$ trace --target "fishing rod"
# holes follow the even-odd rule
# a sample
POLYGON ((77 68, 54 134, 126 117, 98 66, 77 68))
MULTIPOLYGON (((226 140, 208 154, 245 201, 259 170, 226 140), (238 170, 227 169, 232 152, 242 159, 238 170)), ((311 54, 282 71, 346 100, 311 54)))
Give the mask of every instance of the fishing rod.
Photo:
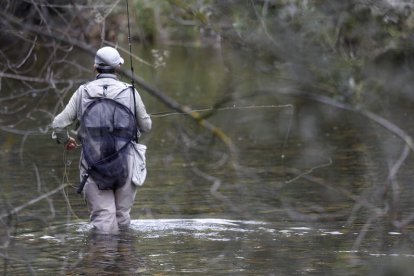
MULTIPOLYGON (((128 0, 126 0, 127 17, 128 27, 128 35, 129 53, 131 72, 131 88, 133 96, 134 108, 133 112, 134 116, 135 119, 136 117, 136 98, 135 91, 134 76, 134 72, 132 58, 132 48, 131 39, 130 24, 129 11, 129 7, 128 0)), ((85 172, 86 173, 82 174, 82 179, 76 191, 79 195, 81 193, 88 178, 91 167, 88 167, 85 172)), ((137 131, 134 135, 134 139, 138 144, 138 134, 137 131)), ((97 163, 101 162, 103 159, 100 160, 93 165, 97 165, 97 163)))
MULTIPOLYGON (((130 60, 131 76, 131 88, 133 96, 134 108, 133 112, 135 119, 136 117, 136 104, 135 85, 134 80, 133 75, 134 77, 134 71, 132 57, 132 46, 131 39, 130 22, 129 9, 129 5, 128 0, 126 0, 127 17, 128 35, 129 55, 130 60)), ((138 136, 139 135, 135 134, 135 142, 138 142, 138 136)))

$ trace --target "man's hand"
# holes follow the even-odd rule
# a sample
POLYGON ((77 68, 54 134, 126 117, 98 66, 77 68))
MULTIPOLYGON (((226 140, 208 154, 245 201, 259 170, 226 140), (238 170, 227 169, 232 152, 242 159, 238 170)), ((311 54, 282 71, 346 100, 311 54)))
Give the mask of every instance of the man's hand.
POLYGON ((75 139, 71 137, 70 136, 67 142, 66 142, 64 146, 66 150, 71 151, 78 147, 78 144, 77 144, 75 139))

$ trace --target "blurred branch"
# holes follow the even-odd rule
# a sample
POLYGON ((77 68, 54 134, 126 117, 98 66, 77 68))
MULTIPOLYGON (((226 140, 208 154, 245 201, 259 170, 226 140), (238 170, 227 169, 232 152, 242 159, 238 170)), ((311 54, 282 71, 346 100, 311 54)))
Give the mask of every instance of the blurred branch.
MULTIPOLYGON (((306 97, 315 101, 341 109, 357 113, 365 117, 379 125, 402 140, 405 145, 398 159, 392 164, 390 166, 387 180, 389 184, 385 186, 383 191, 384 197, 388 192, 388 186, 391 186, 392 190, 392 196, 391 201, 393 204, 390 209, 387 208, 381 211, 381 210, 375 207, 367 205, 367 201, 356 201, 372 210, 377 210, 372 213, 376 214, 368 220, 364 226, 353 247, 359 247, 360 244, 368 228, 371 224, 382 212, 384 215, 387 210, 395 212, 396 210, 396 206, 399 200, 399 186, 396 180, 396 176, 402 165, 408 157, 410 151, 414 152, 413 139, 404 130, 388 120, 370 111, 364 110, 360 107, 356 107, 343 103, 337 101, 331 98, 325 96, 308 93, 294 92, 296 93, 283 93, 287 95, 306 97)), ((401 229, 405 227, 414 220, 414 213, 399 221, 394 215, 392 224, 399 229, 401 229)), ((355 200, 354 196, 347 195, 355 200)))
MULTIPOLYGON (((390 121, 370 111, 364 110, 360 107, 354 107, 348 104, 339 102, 331 98, 321 95, 311 93, 297 92, 279 92, 279 94, 283 94, 289 96, 296 96, 305 97, 318 102, 341 109, 354 112, 363 116, 374 122, 393 134, 400 138, 409 149, 414 152, 414 148, 413 139, 406 132, 396 125, 390 121)), ((404 149, 395 165, 392 167, 392 171, 391 176, 395 175, 397 170, 408 156, 405 149, 404 149)), ((263 92, 267 92, 266 90, 263 92)))
POLYGON ((82 83, 86 82, 86 79, 78 80, 57 80, 52 78, 54 77, 47 79, 49 78, 38 78, 26 76, 19 75, 0 72, 0 79, 1 77, 8 78, 23 81, 33 82, 40 83, 53 83, 57 84, 62 83, 82 83))
MULTIPOLYGON (((327 183, 323 180, 319 178, 309 175, 302 175, 301 177, 312 183, 334 190, 338 192, 347 198, 362 206, 363 206, 369 210, 373 213, 379 216, 384 214, 384 210, 375 206, 375 205, 369 202, 368 200, 361 197, 357 195, 355 195, 349 191, 343 188, 327 183)), ((300 173, 302 172, 297 169, 292 168, 287 170, 287 172, 295 174, 302 174, 300 173)))
POLYGON ((299 96, 306 97, 319 102, 325 104, 339 108, 357 113, 367 118, 381 126, 398 137, 414 152, 413 140, 406 132, 393 123, 386 119, 370 111, 364 110, 360 107, 354 107, 350 105, 343 103, 337 101, 331 98, 321 95, 310 93, 302 93, 288 93, 294 96, 299 96))
POLYGON ((361 229, 356 240, 354 242, 352 246, 352 251, 355 251, 359 249, 362 242, 369 230, 369 229, 372 225, 372 223, 380 216, 377 214, 372 214, 374 215, 370 216, 361 229))

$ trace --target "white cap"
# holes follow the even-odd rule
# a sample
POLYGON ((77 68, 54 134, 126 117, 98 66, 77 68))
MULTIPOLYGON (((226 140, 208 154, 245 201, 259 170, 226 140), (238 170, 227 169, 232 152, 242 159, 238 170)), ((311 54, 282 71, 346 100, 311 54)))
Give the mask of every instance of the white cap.
POLYGON ((100 48, 97 52, 95 56, 95 66, 98 68, 105 69, 118 67, 117 66, 124 63, 124 59, 120 56, 119 52, 114 48, 112 47, 107 46, 100 48))

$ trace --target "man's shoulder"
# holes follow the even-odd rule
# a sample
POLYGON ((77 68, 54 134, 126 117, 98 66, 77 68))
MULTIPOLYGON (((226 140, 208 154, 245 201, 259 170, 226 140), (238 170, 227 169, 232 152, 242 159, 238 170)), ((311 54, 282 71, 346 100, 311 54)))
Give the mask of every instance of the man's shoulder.
POLYGON ((101 78, 99 79, 93 80, 80 86, 78 93, 80 97, 85 98, 93 98, 105 96, 105 97, 114 98, 118 97, 118 95, 124 91, 128 90, 131 86, 130 84, 115 79, 105 78, 101 78))
POLYGON ((109 78, 99 78, 101 79, 96 79, 82 85, 85 86, 94 86, 111 85, 123 87, 127 87, 131 86, 131 85, 125 82, 121 81, 117 79, 109 78))

